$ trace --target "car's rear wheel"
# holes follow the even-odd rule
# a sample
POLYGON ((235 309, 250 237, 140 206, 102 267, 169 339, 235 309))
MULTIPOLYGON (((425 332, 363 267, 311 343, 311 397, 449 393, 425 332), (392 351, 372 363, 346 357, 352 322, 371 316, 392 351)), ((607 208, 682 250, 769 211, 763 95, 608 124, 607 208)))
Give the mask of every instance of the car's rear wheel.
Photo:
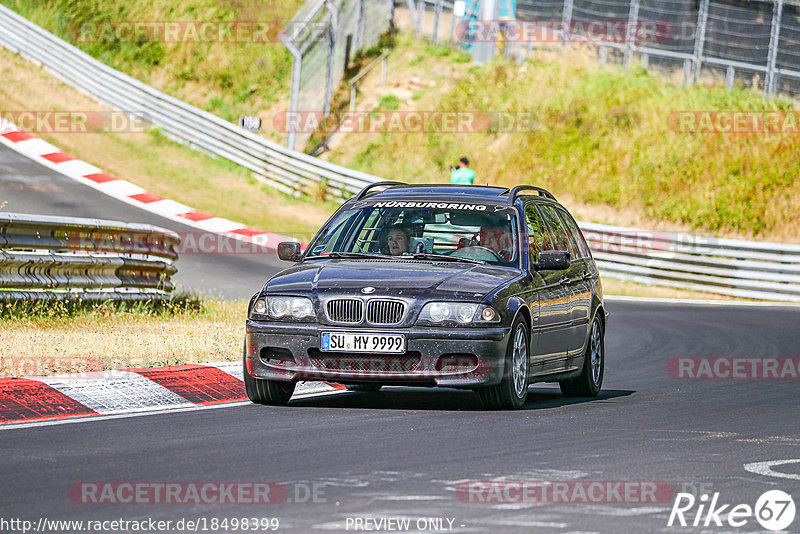
POLYGON ((477 389, 484 409, 517 409, 523 406, 527 398, 529 359, 528 349, 529 345, 529 332, 528 327, 523 316, 518 316, 512 327, 512 333, 507 346, 504 363, 503 377, 498 385, 477 389))
POLYGON ((366 383, 364 384, 357 384, 345 385, 345 388, 350 391, 367 392, 376 392, 383 388, 381 384, 366 383))
POLYGON ((258 404, 275 405, 285 405, 291 397, 295 388, 296 383, 255 378, 250 375, 245 361, 243 367, 243 375, 246 393, 249 399, 253 402, 258 404))
POLYGON ((604 373, 604 327, 598 313, 592 323, 589 340, 586 350, 581 374, 575 378, 559 382, 562 393, 568 397, 592 397, 597 395, 601 389, 604 373))

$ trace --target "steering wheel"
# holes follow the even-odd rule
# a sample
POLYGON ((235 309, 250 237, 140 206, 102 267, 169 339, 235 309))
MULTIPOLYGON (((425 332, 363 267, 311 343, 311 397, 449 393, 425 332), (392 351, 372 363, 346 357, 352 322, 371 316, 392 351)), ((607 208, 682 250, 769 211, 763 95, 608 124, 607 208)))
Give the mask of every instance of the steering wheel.
POLYGON ((477 245, 472 245, 457 249, 448 255, 459 257, 462 257, 476 259, 484 261, 491 261, 504 262, 503 258, 493 250, 483 246, 477 245))

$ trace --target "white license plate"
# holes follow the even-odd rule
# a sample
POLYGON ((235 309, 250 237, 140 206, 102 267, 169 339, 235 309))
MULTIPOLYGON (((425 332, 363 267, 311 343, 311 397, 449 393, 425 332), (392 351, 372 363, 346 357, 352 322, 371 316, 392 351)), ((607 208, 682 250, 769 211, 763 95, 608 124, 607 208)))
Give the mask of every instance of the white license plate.
POLYGON ((378 353, 405 353, 405 340, 403 334, 348 333, 342 332, 323 332, 321 338, 321 351, 328 351, 378 353))

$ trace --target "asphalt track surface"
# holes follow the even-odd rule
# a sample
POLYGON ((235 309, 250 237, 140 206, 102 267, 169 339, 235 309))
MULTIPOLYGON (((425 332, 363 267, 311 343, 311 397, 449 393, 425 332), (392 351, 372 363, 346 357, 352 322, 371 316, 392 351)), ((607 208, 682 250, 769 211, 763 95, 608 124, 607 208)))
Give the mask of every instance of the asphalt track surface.
MULTIPOLYGON (((662 481, 677 491, 720 492, 720 503, 753 505, 763 492, 776 488, 800 497, 800 462, 773 468, 795 479, 770 477, 745 471, 744 464, 800 458, 799 380, 680 380, 668 377, 665 366, 671 357, 724 355, 737 357, 800 356, 797 340, 800 310, 609 302, 606 380, 600 396, 592 400, 568 400, 549 386, 532 385, 525 409, 513 412, 481 412, 476 395, 462 391, 390 388, 377 393, 345 393, 291 401, 287 407, 271 407, 242 404, 213 409, 0 430, 0 517, 97 520, 256 517, 278 517, 282 532, 347 531, 347 519, 393 517, 454 519, 452 532, 749 532, 761 530, 752 518, 744 528, 670 528, 666 526, 673 501, 622 504, 574 502, 543 504, 512 502, 470 503, 458 499, 455 490, 461 481, 662 481), (276 504, 83 504, 71 501, 68 491, 74 483, 97 482, 279 482, 287 488, 288 499, 276 504), (316 503, 303 499, 310 485, 317 484, 316 503)), ((800 530, 800 517, 790 531, 800 530)))
MULTIPOLYGON (((800 357, 800 308, 717 306, 610 301, 606 344, 607 362, 604 389, 596 399, 567 400, 553 386, 533 385, 523 411, 482 412, 475 394, 461 391, 389 388, 377 393, 343 393, 291 401, 286 407, 265 407, 245 403, 207 409, 0 429, 0 519, 49 520, 204 520, 210 528, 212 518, 278 518, 281 532, 354 531, 355 519, 408 518, 414 533, 418 519, 453 519, 451 532, 751 532, 763 530, 752 517, 744 527, 666 527, 674 498, 648 503, 522 502, 469 503, 458 499, 456 490, 463 481, 660 481, 675 490, 719 495, 720 503, 753 505, 763 492, 774 489, 789 492, 800 505, 800 462, 774 467, 783 477, 748 472, 744 464, 800 458, 800 380, 678 380, 667 375, 667 361, 677 357, 800 357), (231 482, 282 483, 288 497, 277 504, 86 504, 70 499, 70 487, 85 482, 231 482), (306 498, 309 487, 316 487, 316 498, 306 498)), ((5 150, 0 150, 0 198, 10 201, 5 210, 118 219, 156 224, 178 230, 180 226, 106 197, 5 150)), ((182 258, 182 282, 190 287, 209 287, 231 296, 247 296, 276 265, 269 259, 224 256, 182 258)), ((22 531, 1 523, 0 532, 22 531)), ((788 531, 800 532, 800 517, 788 531)))
MULTIPOLYGON (((2 211, 48 215, 109 219, 131 223, 135 222, 155 225, 181 233, 191 232, 196 235, 200 230, 170 220, 115 199, 83 184, 79 183, 17 153, 4 146, 0 146, 0 204, 6 203, 2 211)), ((191 291, 222 298, 248 298, 262 287, 267 278, 287 265, 272 254, 183 254, 176 263, 179 272, 172 279, 178 286, 191 291)))

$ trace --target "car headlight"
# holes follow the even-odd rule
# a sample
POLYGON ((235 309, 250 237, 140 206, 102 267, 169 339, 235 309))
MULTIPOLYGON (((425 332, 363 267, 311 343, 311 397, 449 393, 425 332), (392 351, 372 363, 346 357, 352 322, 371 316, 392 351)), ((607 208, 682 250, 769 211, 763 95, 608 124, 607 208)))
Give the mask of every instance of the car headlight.
POLYGON ((253 314, 258 315, 265 315, 274 319, 290 318, 299 319, 306 319, 314 316, 314 310, 310 298, 302 297, 268 296, 257 299, 253 307, 253 314))
POLYGON ((448 323, 464 324, 475 323, 494 323, 500 321, 500 316, 492 307, 475 303, 449 302, 432 302, 425 305, 422 310, 418 320, 437 324, 448 323))

